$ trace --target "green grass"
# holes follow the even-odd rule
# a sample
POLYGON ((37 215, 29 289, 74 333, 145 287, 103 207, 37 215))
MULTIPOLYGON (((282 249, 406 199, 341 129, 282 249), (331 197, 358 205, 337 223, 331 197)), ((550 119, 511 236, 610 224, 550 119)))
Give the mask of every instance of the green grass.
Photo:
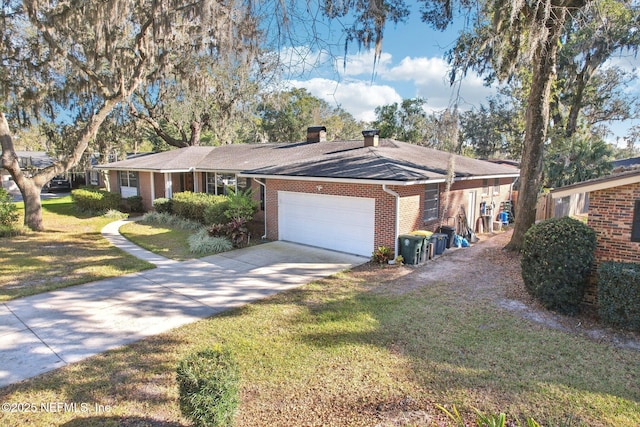
POLYGON ((194 232, 179 228, 166 226, 142 224, 133 222, 124 225, 120 229, 121 234, 129 240, 138 245, 150 251, 168 258, 180 261, 195 258, 189 249, 188 238, 194 232))
POLYGON ((463 298, 455 283, 438 283, 404 289, 404 284, 420 281, 420 271, 410 273, 393 282, 384 283, 397 269, 373 269, 340 274, 247 306, 121 348, 1 390, 0 402, 84 402, 110 408, 104 412, 15 414, 0 412, 0 425, 63 425, 67 426, 140 425, 188 425, 178 411, 175 369, 179 360, 190 353, 218 342, 230 346, 240 365, 241 399, 236 426, 347 425, 359 426, 442 425, 446 418, 437 405, 456 406, 469 421, 475 419, 474 407, 485 413, 507 412, 509 419, 533 417, 544 425, 633 426, 640 424, 640 359, 637 351, 626 350, 526 321, 481 296, 463 298))
MULTIPOLYGON (((100 230, 114 219, 101 216, 94 216, 77 213, 69 196, 53 199, 43 200, 43 219, 46 232, 27 232, 17 236, 0 238, 0 301, 6 301, 11 299, 65 287, 152 268, 151 264, 142 261, 114 247, 100 235, 100 230)), ((24 205, 20 202, 18 206, 22 216, 24 211, 24 205)))

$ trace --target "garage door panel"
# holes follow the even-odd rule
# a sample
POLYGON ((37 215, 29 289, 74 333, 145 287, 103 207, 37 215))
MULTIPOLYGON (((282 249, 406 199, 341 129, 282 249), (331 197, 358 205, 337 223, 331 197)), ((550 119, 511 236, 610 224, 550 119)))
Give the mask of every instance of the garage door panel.
POLYGON ((285 240, 367 256, 371 254, 374 241, 375 199, 353 197, 320 195, 305 193, 279 192, 279 239, 285 240))

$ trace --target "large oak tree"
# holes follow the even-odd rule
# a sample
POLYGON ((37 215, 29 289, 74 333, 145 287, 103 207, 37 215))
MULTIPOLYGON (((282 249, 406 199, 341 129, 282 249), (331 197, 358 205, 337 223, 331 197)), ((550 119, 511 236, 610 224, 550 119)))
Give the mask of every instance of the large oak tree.
POLYGON ((156 81, 172 74, 176 65, 170 52, 188 52, 198 55, 224 55, 237 47, 238 33, 251 38, 259 33, 242 18, 250 8, 250 3, 241 0, 225 2, 210 0, 197 0, 187 3, 176 0, 145 0, 133 2, 125 0, 63 0, 54 2, 38 0, 13 1, 7 0, 0 11, 0 25, 2 29, 0 77, 2 100, 0 107, 0 139, 2 146, 1 164, 13 177, 23 196, 25 204, 25 225, 35 230, 43 230, 40 194, 42 186, 54 176, 68 170, 79 162, 83 153, 105 119, 115 107, 129 101, 142 82, 156 81), (20 169, 9 123, 16 127, 45 120, 76 125, 76 137, 69 141, 66 152, 55 160, 54 164, 30 176, 20 169))

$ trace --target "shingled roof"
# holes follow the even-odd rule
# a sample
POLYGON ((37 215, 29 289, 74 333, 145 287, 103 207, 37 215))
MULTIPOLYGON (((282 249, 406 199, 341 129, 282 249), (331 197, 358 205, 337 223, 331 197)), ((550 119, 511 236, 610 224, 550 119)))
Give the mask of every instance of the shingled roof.
MULTIPOLYGON (((364 146, 362 140, 347 141, 255 144, 243 144, 214 147, 189 147, 99 166, 100 169, 169 172, 187 171, 232 172, 247 176, 259 177, 326 178, 404 182, 429 181, 443 181, 446 177, 450 154, 442 151, 389 139, 380 139, 378 146, 364 146)), ((516 177, 520 171, 513 167, 455 155, 454 167, 456 179, 503 177, 516 177)))

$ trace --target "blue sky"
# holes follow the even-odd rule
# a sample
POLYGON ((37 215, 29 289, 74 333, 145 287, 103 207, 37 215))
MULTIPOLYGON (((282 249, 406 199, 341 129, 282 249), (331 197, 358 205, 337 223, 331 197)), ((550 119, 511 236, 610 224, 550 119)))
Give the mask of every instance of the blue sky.
MULTIPOLYGON (((351 46, 348 55, 344 57, 344 36, 339 23, 318 23, 314 30, 326 35, 323 40, 311 45, 300 44, 294 48, 286 49, 283 54, 293 65, 287 80, 291 86, 306 88, 309 92, 333 105, 339 105, 358 119, 370 121, 375 117, 374 112, 376 107, 397 102, 407 98, 420 97, 427 99, 427 111, 440 111, 457 102, 460 109, 465 110, 478 106, 495 93, 495 88, 484 87, 482 78, 474 74, 468 75, 462 82, 459 88, 452 88, 448 83, 448 65, 444 59, 445 52, 453 46, 458 30, 453 30, 442 33, 431 29, 428 25, 420 21, 417 6, 412 4, 413 8, 408 22, 395 25, 387 25, 384 36, 382 56, 374 71, 373 52, 361 49, 356 45, 351 46), (342 65, 346 59, 346 68, 342 65)), ((614 60, 628 70, 640 64, 637 58, 622 57, 614 60)), ((613 143, 616 136, 623 137, 631 123, 614 125, 614 134, 608 139, 613 143)), ((636 82, 629 90, 640 93, 640 83, 636 82)), ((300 40, 310 40, 313 38, 298 35, 300 40)))

